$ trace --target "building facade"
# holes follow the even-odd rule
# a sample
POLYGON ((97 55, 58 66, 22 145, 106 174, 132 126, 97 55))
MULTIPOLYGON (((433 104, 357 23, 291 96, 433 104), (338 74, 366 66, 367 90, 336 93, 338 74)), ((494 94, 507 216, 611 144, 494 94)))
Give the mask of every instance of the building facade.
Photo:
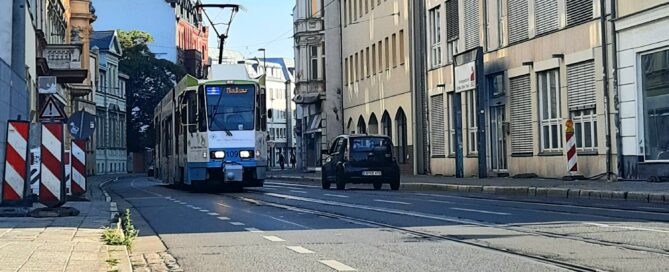
POLYGON ((201 9, 197 8, 200 0, 157 0, 147 1, 125 0, 117 0, 113 1, 95 1, 97 13, 100 18, 96 23, 96 28, 103 29, 139 30, 150 33, 154 39, 153 43, 149 44, 149 48, 159 58, 166 59, 176 64, 183 65, 188 73, 199 78, 204 78, 209 59, 208 46, 208 28, 202 24, 202 16, 201 9))
POLYGON ((295 133, 298 145, 298 168, 306 170, 318 170, 322 164, 324 151, 328 149, 329 142, 342 133, 343 110, 342 112, 341 51, 340 5, 338 1, 331 1, 326 4, 322 1, 310 0, 298 0, 293 13, 294 19, 295 73, 295 101, 297 105, 296 128, 295 133))
POLYGON ((566 120, 574 121, 579 174, 589 177, 605 175, 616 170, 615 130, 610 127, 615 117, 613 100, 607 82, 611 82, 609 58, 604 50, 607 25, 602 26, 601 13, 609 14, 609 7, 600 5, 609 1, 532 0, 460 0, 437 1, 428 0, 426 8, 428 40, 428 84, 430 131, 431 169, 433 174, 473 176, 500 176, 528 174, 544 177, 562 177, 568 175, 565 127, 566 120), (483 66, 474 65, 478 59, 483 66), (479 48, 480 56, 474 56, 479 48))
POLYGON ((94 31, 92 37, 93 43, 91 44, 92 50, 98 52, 99 76, 95 100, 96 104, 96 122, 97 126, 95 135, 96 151, 96 174, 106 174, 127 173, 128 169, 127 163, 126 122, 126 83, 129 77, 119 71, 119 60, 123 54, 121 46, 118 40, 116 30, 110 31, 94 31))
POLYGON ((629 179, 654 180, 666 179, 669 175, 669 135, 665 132, 669 131, 669 34, 669 0, 645 0, 643 1, 616 1, 615 36, 617 59, 617 83, 619 111, 621 158, 620 173, 621 177, 629 179))
POLYGON ((395 148, 395 155, 404 173, 413 173, 414 156, 413 151, 414 146, 413 131, 414 132, 411 81, 411 72, 409 56, 409 25, 409 0, 373 1, 363 1, 345 0, 341 2, 343 77, 343 117, 345 133, 370 134, 380 134, 392 137, 395 148))

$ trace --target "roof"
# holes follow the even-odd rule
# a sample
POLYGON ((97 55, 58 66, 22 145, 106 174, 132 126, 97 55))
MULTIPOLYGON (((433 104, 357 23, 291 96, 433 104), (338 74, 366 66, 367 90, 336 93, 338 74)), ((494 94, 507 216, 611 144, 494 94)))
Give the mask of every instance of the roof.
POLYGON ((109 50, 112 45, 112 41, 114 38, 115 31, 111 30, 107 30, 109 31, 94 31, 91 36, 91 40, 90 44, 90 48, 97 47, 101 50, 109 50))
POLYGON ((285 60, 284 58, 267 58, 267 62, 271 63, 275 63, 280 65, 282 69, 284 76, 286 80, 294 80, 291 76, 288 65, 285 60))

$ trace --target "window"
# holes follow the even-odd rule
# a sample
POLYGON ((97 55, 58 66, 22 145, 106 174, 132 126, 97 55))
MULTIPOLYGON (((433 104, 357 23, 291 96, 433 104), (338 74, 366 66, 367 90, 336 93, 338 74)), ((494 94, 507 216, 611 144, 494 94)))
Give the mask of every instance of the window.
POLYGON ((592 1, 584 0, 566 0, 566 22, 569 26, 583 23, 593 19, 593 8, 592 1))
POLYGON ((348 57, 345 58, 344 67, 344 81, 345 85, 348 85, 349 83, 350 78, 349 71, 350 73, 349 65, 349 61, 348 57))
POLYGON ((464 13, 465 41, 465 46, 467 49, 471 49, 475 48, 480 45, 480 29, 479 6, 479 0, 475 1, 464 1, 464 7, 465 15, 464 13))
POLYGON ((316 46, 311 46, 310 49, 310 72, 311 80, 316 80, 319 78, 318 63, 318 47, 316 46))
POLYGON ((431 132, 431 142, 430 144, 432 152, 432 156, 445 156, 446 148, 445 140, 444 121, 444 95, 440 94, 431 97, 431 103, 432 107, 430 116, 431 118, 431 123, 432 127, 431 132))
POLYGON ((408 163, 409 159, 408 149, 407 142, 407 121, 406 116, 402 108, 400 108, 397 113, 395 119, 396 127, 397 131, 396 135, 397 135, 397 147, 398 152, 397 153, 398 161, 400 164, 404 164, 408 163))
POLYGON ((370 67, 371 67, 370 60, 370 51, 368 46, 365 50, 365 72, 367 77, 369 78, 371 74, 370 67))
POLYGON ((512 154, 527 154, 531 155, 533 152, 533 138, 535 137, 532 131, 531 93, 530 80, 530 75, 525 75, 517 77, 510 78, 510 96, 511 138, 512 154))
POLYGON ((360 80, 363 80, 365 77, 366 71, 365 67, 366 65, 365 60, 365 56, 364 49, 362 49, 359 54, 360 58, 360 80))
POLYGON ((449 142, 449 155, 454 155, 456 151, 456 144, 457 138, 456 140, 455 125, 455 120, 454 97, 454 93, 452 92, 447 94, 448 103, 448 120, 449 142))
POLYGON ((663 49, 663 50, 647 54, 641 56, 642 90, 642 109, 644 128, 644 139, 643 148, 646 160, 669 160, 669 127, 669 79, 669 49, 663 49))
POLYGON ((596 114, 594 109, 585 109, 587 110, 571 111, 571 117, 574 123, 576 142, 577 150, 580 151, 595 151, 597 147, 597 135, 596 114))
POLYGON ((383 71, 383 43, 384 42, 380 41, 378 43, 378 57, 379 73, 382 73, 383 71))
POLYGON ((387 36, 385 39, 385 66, 386 70, 389 70, 390 68, 390 57, 389 50, 390 48, 389 43, 389 39, 387 36))
POLYGON ((559 70, 555 69, 544 72, 537 73, 540 117, 541 152, 556 152, 561 151, 562 147, 561 126, 560 101, 559 74, 559 70))
POLYGON ((464 92, 466 101, 467 122, 468 132, 467 136, 468 154, 478 154, 478 134, 477 105, 476 94, 475 90, 464 92))
POLYGON ((372 47, 371 55, 372 67, 372 74, 375 75, 376 75, 377 71, 377 59, 376 48, 376 44, 373 44, 372 47))
POLYGON ((495 74, 488 77, 489 79, 490 89, 493 97, 496 97, 504 95, 506 91, 505 90, 504 77, 504 73, 497 73, 499 74, 495 74))
POLYGON ((382 134, 391 138, 392 140, 392 121, 387 111, 383 113, 381 124, 382 122, 382 134))
POLYGON ((349 12, 348 0, 344 0, 343 3, 343 11, 344 9, 343 15, 344 19, 343 17, 344 25, 347 26, 348 24, 348 20, 349 16, 348 12, 349 12))
POLYGON ((399 32, 399 52, 400 56, 399 57, 400 61, 400 65, 404 65, 405 63, 405 51, 404 36, 404 32, 405 31, 401 30, 399 32))
POLYGON ((459 21, 458 0, 450 0, 446 2, 447 31, 447 39, 449 42, 458 39, 459 33, 459 21))
POLYGON ((357 133, 360 134, 366 134, 367 132, 366 124, 364 119, 361 115, 358 120, 357 129, 357 133))
POLYGON ((440 6, 438 6, 429 11, 429 23, 430 39, 431 53, 430 58, 432 67, 436 67, 442 64, 441 31, 440 6))
POLYGON ((528 0, 508 0, 508 19, 509 45, 529 38, 529 21, 528 0))
POLYGON ((354 64, 354 76, 356 83, 359 79, 359 58, 358 53, 355 53, 354 58, 355 59, 354 64))
POLYGON ((498 13, 497 21, 498 25, 497 23, 498 48, 500 48, 504 46, 504 37, 506 34, 506 29, 505 20, 507 15, 506 14, 506 8, 504 5, 504 0, 496 0, 497 2, 497 15, 498 13))
POLYGON ((535 22, 536 34, 538 35, 550 32, 559 28, 558 4, 558 0, 535 0, 535 22))
POLYGON ((397 36, 396 34, 392 34, 392 59, 393 67, 396 67, 398 63, 397 60, 397 36))

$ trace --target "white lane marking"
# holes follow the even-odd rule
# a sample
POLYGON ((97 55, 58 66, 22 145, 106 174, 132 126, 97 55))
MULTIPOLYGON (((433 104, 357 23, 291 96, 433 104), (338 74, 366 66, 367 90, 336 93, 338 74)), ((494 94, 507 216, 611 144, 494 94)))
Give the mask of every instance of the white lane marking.
POLYGON ((330 267, 331 268, 341 272, 342 271, 357 271, 357 270, 349 266, 335 260, 319 260, 319 262, 330 267))
POLYGON ((219 220, 226 221, 231 219, 227 217, 218 217, 219 220))
POLYGON ((639 207, 637 208, 648 209, 662 211, 668 210, 666 209, 668 208, 652 207, 639 207))
POLYGON ((287 183, 277 182, 266 182, 265 184, 279 185, 286 186, 302 187, 309 188, 320 188, 321 186, 310 185, 296 184, 287 183))
POLYGON ((282 242, 286 240, 280 238, 276 236, 263 236, 263 238, 273 242, 282 242))
POLYGON ((307 194, 307 192, 306 191, 296 190, 290 190, 291 192, 303 194, 307 194))
POLYGON ((345 195, 329 194, 325 194, 323 195, 328 196, 342 198, 348 198, 350 197, 345 195))
POLYGON ((473 209, 459 208, 449 208, 453 210, 463 211, 474 212, 487 214, 504 215, 510 215, 509 213, 497 212, 482 210, 473 209))
POLYGON ((208 212, 208 215, 217 216, 220 214, 214 212, 210 212, 209 214, 208 212))
POLYGON ((256 228, 245 228, 245 230, 253 233, 260 233, 265 232, 256 228))
POLYGON ((240 226, 246 225, 244 223, 238 222, 230 222, 231 225, 240 226))
POLYGON ((438 203, 449 204, 455 204, 455 203, 448 201, 432 200, 428 200, 428 202, 438 203))
POLYGON ((396 201, 384 200, 378 199, 374 199, 375 202, 389 203, 394 204, 411 205, 411 203, 396 201))
POLYGON ((194 208, 196 207, 192 205, 188 205, 185 207, 194 208))
POLYGON ((311 229, 311 228, 304 225, 299 224, 294 222, 282 219, 271 216, 267 216, 277 221, 292 225, 297 226, 304 229, 311 229))
POLYGON ((267 190, 278 190, 278 188, 273 188, 265 187, 262 189, 267 190))
POLYGON ((202 208, 195 206, 191 206, 193 207, 189 207, 195 210, 202 210, 202 208))
POLYGON ((154 199, 158 199, 161 197, 157 197, 153 196, 155 197, 136 197, 124 198, 127 200, 143 200, 154 199))
POLYGON ((204 209, 200 209, 199 211, 206 213, 209 213, 211 211, 204 209))
POLYGON ((231 208, 231 206, 221 203, 217 203, 217 205, 228 208, 231 208))
POLYGON ((588 225, 607 228, 614 228, 630 230, 643 231, 655 232, 662 233, 669 233, 669 231, 663 230, 654 229, 646 228, 631 227, 621 226, 615 226, 599 223, 584 222, 583 224, 588 225))
POLYGON ((287 246, 287 248, 297 253, 304 254, 313 254, 314 252, 310 250, 300 246, 287 246))

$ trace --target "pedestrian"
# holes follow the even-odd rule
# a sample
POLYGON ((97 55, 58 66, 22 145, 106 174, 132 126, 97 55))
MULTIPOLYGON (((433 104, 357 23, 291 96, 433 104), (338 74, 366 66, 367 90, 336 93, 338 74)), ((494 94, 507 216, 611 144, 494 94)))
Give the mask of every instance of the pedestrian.
POLYGON ((279 157, 279 163, 282 171, 283 170, 285 169, 285 162, 286 164, 285 158, 283 154, 280 154, 279 157))
POLYGON ((292 166, 293 170, 295 168, 296 160, 295 153, 291 153, 290 162, 292 166))

